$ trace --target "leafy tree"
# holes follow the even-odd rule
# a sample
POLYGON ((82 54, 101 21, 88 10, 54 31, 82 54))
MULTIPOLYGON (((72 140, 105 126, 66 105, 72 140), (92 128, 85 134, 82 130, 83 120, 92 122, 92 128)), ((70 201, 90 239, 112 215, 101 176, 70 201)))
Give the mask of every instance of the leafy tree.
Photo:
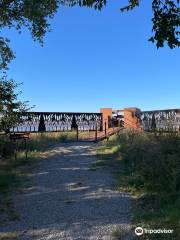
POLYGON ((0 78, 0 133, 1 131, 5 131, 7 132, 8 130, 19 122, 21 121, 20 118, 20 114, 28 110, 27 107, 27 102, 23 102, 18 100, 18 95, 21 93, 19 92, 16 93, 15 90, 18 86, 19 84, 16 83, 12 80, 8 80, 6 76, 4 76, 0 78))
MULTIPOLYGON (((46 32, 50 30, 49 19, 53 18, 59 7, 63 5, 71 7, 78 5, 82 7, 90 7, 95 9, 100 10, 106 5, 107 0, 0 0, 0 30, 6 27, 11 28, 16 28, 20 33, 23 27, 27 27, 30 31, 34 40, 38 40, 41 44, 43 42, 43 38, 46 32)), ((166 41, 168 45, 171 49, 172 48, 180 46, 180 42, 178 37, 180 33, 179 31, 180 21, 180 8, 179 6, 180 0, 152 0, 152 9, 153 13, 152 24, 153 36, 149 40, 154 43, 155 43, 158 48, 163 46, 166 41)), ((9 40, 0 36, 0 69, 5 69, 10 61, 15 57, 12 51, 9 46, 9 40)), ((127 0, 128 5, 124 7, 121 7, 121 11, 129 11, 140 5, 140 0, 127 0)))

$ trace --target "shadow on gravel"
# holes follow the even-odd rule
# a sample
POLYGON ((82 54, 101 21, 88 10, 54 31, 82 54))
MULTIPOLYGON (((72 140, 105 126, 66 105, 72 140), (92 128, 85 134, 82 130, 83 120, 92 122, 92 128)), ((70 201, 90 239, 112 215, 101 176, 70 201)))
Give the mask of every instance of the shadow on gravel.
POLYGON ((38 168, 33 173, 28 175, 32 184, 29 188, 22 189, 23 194, 17 194, 14 198, 16 208, 20 215, 20 220, 15 222, 10 222, 0 226, 0 240, 4 234, 17 234, 17 239, 91 239, 99 239, 110 234, 118 228, 127 228, 130 220, 130 212, 131 200, 129 195, 112 190, 113 182, 112 176, 108 168, 103 167, 95 171, 90 171, 91 164, 96 160, 95 151, 96 144, 91 143, 73 143, 69 144, 63 144, 52 149, 45 154, 45 160, 42 160, 38 168))

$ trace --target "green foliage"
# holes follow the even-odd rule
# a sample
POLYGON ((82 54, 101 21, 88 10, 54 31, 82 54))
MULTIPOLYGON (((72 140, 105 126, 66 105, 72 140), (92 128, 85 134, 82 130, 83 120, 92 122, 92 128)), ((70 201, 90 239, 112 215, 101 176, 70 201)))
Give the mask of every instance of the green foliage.
MULTIPOLYGON (((34 40, 38 40, 41 44, 45 33, 50 30, 50 26, 48 20, 53 17, 57 10, 61 1, 59 0, 22 0, 18 1, 14 0, 4 0, 0 2, 0 10, 1 8, 0 17, 0 29, 7 27, 10 29, 14 28, 20 33, 23 27, 25 27, 29 29, 31 33, 34 40)), ((0 69, 7 67, 8 62, 14 58, 14 54, 13 53, 8 45, 8 40, 1 37, 0 40, 0 55, 1 53, 0 62, 0 69)))
POLYGON ((171 0, 159 1, 161 0, 153 0, 152 5, 152 7, 154 15, 152 19, 153 24, 153 28, 152 29, 154 33, 154 37, 153 35, 149 40, 153 42, 153 43, 156 42, 157 47, 163 47, 165 42, 166 40, 170 48, 173 48, 177 46, 180 46, 180 42, 178 37, 180 33, 179 29, 180 25, 180 13, 179 0, 175 1, 171 0))
POLYGON ((19 121, 20 123, 20 114, 28 110, 27 107, 27 102, 22 102, 17 100, 19 93, 16 93, 15 90, 18 86, 13 80, 8 80, 6 76, 4 76, 0 78, 0 132, 3 131, 8 131, 8 129, 12 127, 18 123, 19 121))
MULTIPOLYGON (((157 48, 163 47, 165 42, 167 42, 167 43, 170 48, 179 47, 180 45, 179 37, 180 31, 179 33, 180 21, 180 9, 179 5, 180 1, 178 0, 152 0, 152 8, 153 16, 152 21, 153 25, 152 30, 154 34, 153 36, 149 38, 149 42, 150 41, 156 44, 157 48)), ((72 6, 79 4, 79 6, 83 6, 90 7, 100 10, 104 7, 106 6, 106 0, 73 0, 65 0, 61 2, 63 2, 72 6)), ((136 7, 140 5, 140 0, 128 0, 128 5, 124 7, 120 7, 122 12, 132 10, 136 7)))
MULTIPOLYGON (((21 1, 13 0, 4 0, 0 2, 0 33, 3 28, 8 28, 10 29, 15 28, 20 34, 24 27, 28 28, 31 33, 33 39, 39 41, 42 45, 43 41, 43 38, 50 29, 49 19, 53 18, 59 7, 63 5, 71 7, 77 5, 81 7, 90 7, 95 9, 100 10, 106 5, 107 0, 37 0, 19 0, 21 1)), ((152 10, 154 15, 152 19, 154 36, 152 36, 149 40, 156 44, 157 47, 163 47, 166 40, 170 48, 173 48, 180 45, 178 37, 179 36, 180 16, 179 0, 152 0, 152 10)), ((15 57, 9 45, 9 40, 6 38, 0 37, 0 69, 6 69, 9 62, 15 57)), ((140 0, 127 0, 129 6, 121 7, 121 11, 125 11, 131 10, 140 5, 140 0)))
POLYGON ((129 173, 140 178, 140 182, 144 182, 144 188, 153 193, 154 192, 158 193, 160 191, 169 194, 179 194, 180 188, 180 137, 176 135, 156 136, 149 134, 130 132, 119 137, 119 142, 121 145, 121 151, 125 162, 128 168, 129 173))
POLYGON ((105 0, 63 0, 65 1, 61 1, 65 4, 72 7, 72 6, 79 5, 80 7, 85 6, 85 7, 89 7, 93 8, 97 10, 100 10, 106 5, 107 1, 105 0))
POLYGON ((0 69, 7 69, 8 64, 12 61, 11 60, 15 58, 15 56, 12 50, 10 49, 9 44, 9 40, 6 38, 0 37, 0 69))
POLYGON ((6 158, 12 155, 14 151, 14 146, 9 140, 7 137, 4 137, 0 136, 0 157, 5 158, 6 158))
MULTIPOLYGON (((132 131, 127 130, 116 136, 116 138, 111 139, 103 148, 109 149, 113 146, 119 146, 119 155, 111 154, 111 162, 113 162, 115 167, 114 171, 117 181, 117 188, 118 190, 131 192, 134 198, 134 209, 133 220, 134 224, 151 229, 165 228, 174 230, 173 236, 171 235, 166 235, 165 238, 175 240, 180 238, 180 233, 179 229, 180 223, 179 221, 180 217, 180 142, 180 136, 175 134, 169 134, 159 135, 155 134, 132 131), (119 156, 121 157, 121 161, 119 161, 119 156)), ((142 239, 164 239, 164 235, 159 234, 160 235, 146 235, 142 236, 142 239)), ((104 149, 101 153, 105 159, 106 157, 106 152, 104 149)), ((109 155, 107 159, 109 162, 109 155)))
POLYGON ((12 182, 13 184, 16 180, 16 176, 13 172, 9 171, 0 171, 0 192, 7 192, 12 185, 12 182))

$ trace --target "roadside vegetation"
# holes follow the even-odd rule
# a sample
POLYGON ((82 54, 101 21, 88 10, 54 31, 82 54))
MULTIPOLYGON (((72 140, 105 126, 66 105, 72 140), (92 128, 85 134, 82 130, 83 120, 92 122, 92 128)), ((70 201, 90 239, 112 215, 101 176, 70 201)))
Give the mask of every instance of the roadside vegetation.
MULTIPOLYGON (((139 238, 144 239, 171 239, 176 240, 180 239, 180 136, 173 134, 163 135, 146 133, 131 131, 123 131, 123 132, 110 138, 108 142, 104 142, 101 147, 97 151, 98 159, 96 168, 100 164, 101 166, 106 165, 113 167, 117 184, 116 188, 121 191, 129 192, 132 194, 134 201, 132 225, 133 225, 133 232, 135 227, 140 226, 143 228, 152 229, 174 229, 174 234, 145 234, 139 238)), ((116 239, 121 239, 115 232, 116 239)), ((119 233, 120 236, 124 233, 119 233)))

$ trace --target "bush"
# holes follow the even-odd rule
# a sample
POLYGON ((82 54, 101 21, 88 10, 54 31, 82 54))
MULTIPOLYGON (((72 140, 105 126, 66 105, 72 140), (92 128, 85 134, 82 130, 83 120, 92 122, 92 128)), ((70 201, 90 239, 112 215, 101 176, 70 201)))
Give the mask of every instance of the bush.
POLYGON ((3 139, 1 136, 0 141, 0 158, 4 159, 5 158, 11 156, 13 154, 14 150, 15 147, 13 143, 11 142, 10 141, 7 137, 3 137, 3 139))
POLYGON ((121 146, 121 152, 128 169, 129 173, 136 176, 137 182, 144 183, 144 188, 151 192, 157 193, 161 192, 169 195, 178 194, 180 189, 180 137, 176 135, 172 135, 158 136, 151 134, 143 133, 139 133, 131 131, 126 131, 118 136, 118 142, 121 146))
POLYGON ((117 188, 121 191, 128 191, 135 197, 134 201, 133 216, 132 220, 135 226, 140 226, 151 229, 174 229, 173 235, 166 235, 164 239, 164 234, 144 235, 143 234, 142 239, 150 240, 159 239, 163 240, 166 238, 175 240, 180 238, 179 222, 180 216, 180 140, 180 136, 174 134, 172 135, 158 135, 155 133, 148 133, 125 130, 109 141, 103 148, 102 155, 106 160, 111 159, 112 163, 115 163, 115 174, 117 181, 117 188), (105 150, 113 149, 113 146, 118 146, 119 151, 118 155, 111 152, 111 158, 106 159, 105 150))

